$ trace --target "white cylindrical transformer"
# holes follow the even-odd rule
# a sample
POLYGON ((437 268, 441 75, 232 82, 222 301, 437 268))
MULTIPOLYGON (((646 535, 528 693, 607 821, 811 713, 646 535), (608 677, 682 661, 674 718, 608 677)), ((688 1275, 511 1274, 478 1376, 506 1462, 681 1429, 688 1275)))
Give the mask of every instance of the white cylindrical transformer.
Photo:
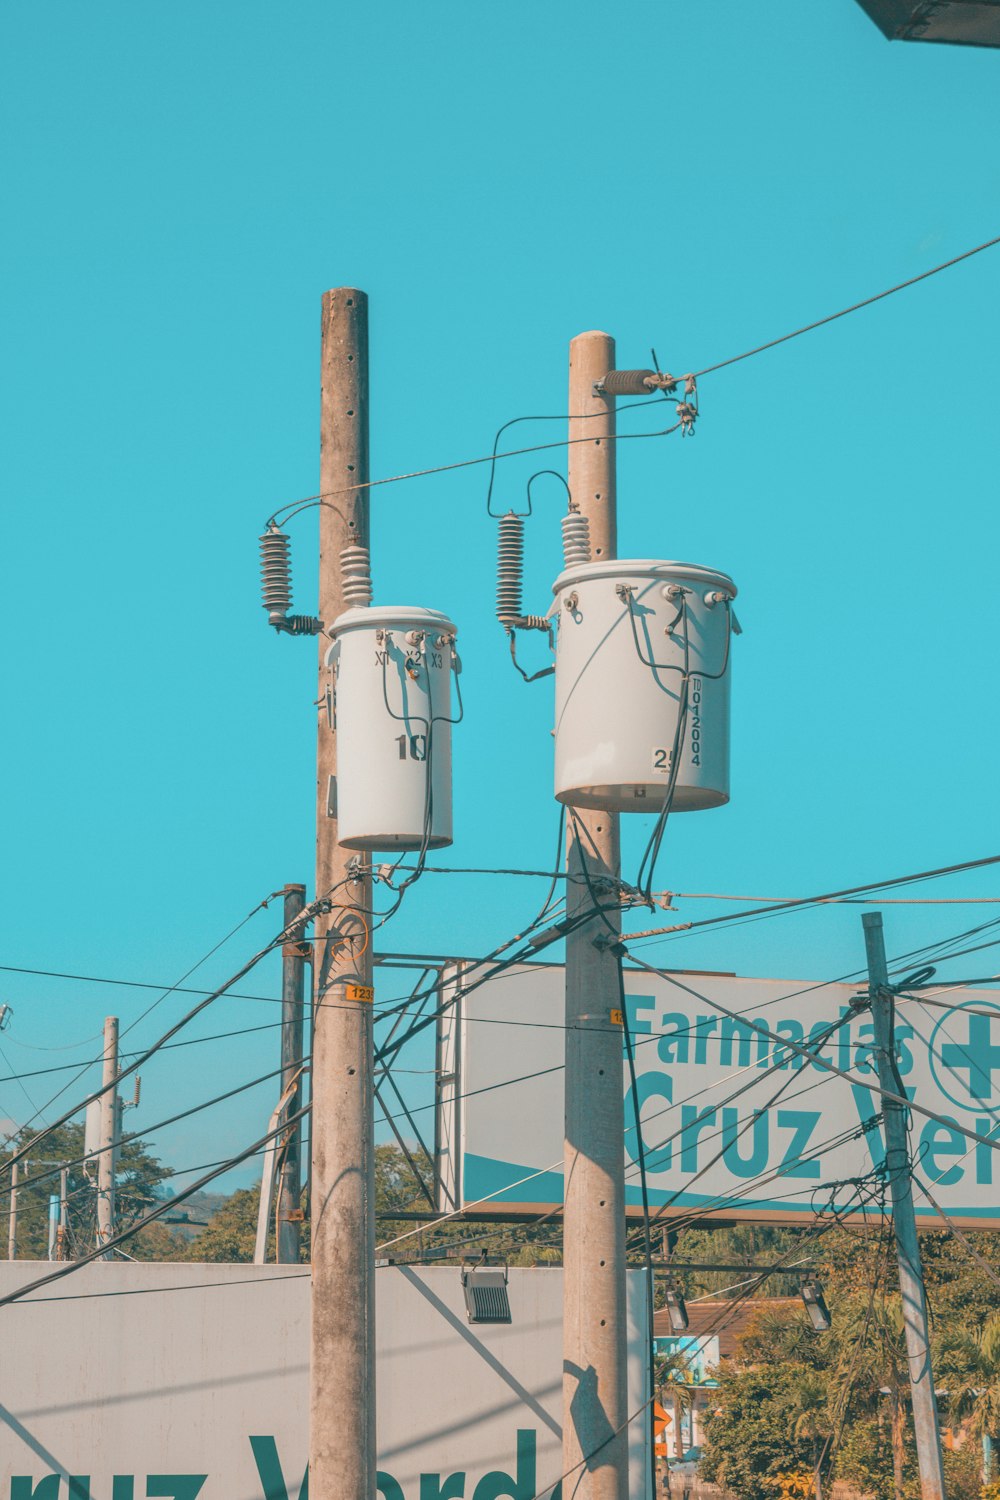
POLYGON ((729 800, 729 713, 733 583, 726 574, 693 565, 663 561, 617 560, 582 564, 566 569, 552 586, 557 599, 555 796, 568 805, 614 812, 659 812, 672 788, 671 807, 678 812, 720 806, 729 800))
POLYGON ((452 841, 451 731, 451 677, 460 668, 455 650, 456 627, 443 613, 418 607, 353 607, 339 616, 330 631, 334 641, 326 658, 334 674, 333 717, 337 738, 336 812, 340 843, 348 848, 398 850, 447 847, 452 841))

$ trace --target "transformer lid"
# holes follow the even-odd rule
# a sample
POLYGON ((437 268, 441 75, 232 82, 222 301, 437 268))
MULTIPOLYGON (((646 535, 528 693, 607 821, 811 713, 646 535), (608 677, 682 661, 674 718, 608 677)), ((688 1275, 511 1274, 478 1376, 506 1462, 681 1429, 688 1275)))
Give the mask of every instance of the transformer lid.
POLYGON ((327 632, 331 635, 338 635, 350 630, 375 627, 385 629, 408 629, 433 628, 446 634, 457 635, 457 628, 447 615, 438 611, 417 606, 393 606, 381 605, 348 609, 337 617, 327 632))
POLYGON ((644 559, 613 559, 579 564, 563 571, 553 583, 553 593, 557 594, 569 586, 600 579, 629 580, 637 578, 668 582, 688 582, 723 591, 732 598, 736 598, 737 588, 732 579, 725 573, 699 565, 672 561, 644 559))

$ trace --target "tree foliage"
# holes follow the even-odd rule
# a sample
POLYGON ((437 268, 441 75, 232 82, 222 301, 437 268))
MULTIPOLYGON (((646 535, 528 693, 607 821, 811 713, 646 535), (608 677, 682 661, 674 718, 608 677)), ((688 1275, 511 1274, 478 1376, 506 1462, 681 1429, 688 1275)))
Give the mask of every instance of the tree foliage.
MULTIPOLYGON (((47 1259, 48 1251, 49 1198, 60 1194, 60 1168, 65 1165, 67 1173, 68 1255, 72 1258, 86 1253, 96 1245, 96 1164, 81 1161, 84 1154, 84 1125, 70 1124, 53 1129, 20 1163, 17 1208, 17 1257, 23 1259, 47 1259)), ((118 1156, 116 1206, 118 1228, 127 1229, 159 1203, 158 1190, 170 1174, 139 1139, 123 1143, 118 1156)), ((0 1166, 30 1142, 36 1132, 26 1128, 19 1133, 0 1156, 0 1166)), ((6 1211, 10 1206, 10 1172, 3 1172, 0 1202, 6 1211)), ((128 1253, 146 1259, 141 1243, 137 1249, 130 1245, 128 1253)))
MULTIPOLYGON (((909 1373, 900 1300, 895 1287, 895 1263, 887 1233, 866 1234, 837 1230, 824 1238, 818 1260, 833 1324, 828 1332, 815 1333, 795 1300, 780 1314, 762 1312, 740 1340, 736 1358, 722 1363, 714 1412, 707 1420, 701 1473, 743 1500, 775 1500, 780 1488, 778 1474, 811 1470, 817 1495, 825 1494, 835 1479, 876 1500, 917 1500, 919 1480, 910 1412, 909 1373)), ((980 1489, 980 1436, 1000 1436, 1000 1300, 997 1286, 951 1236, 921 1235, 933 1328, 936 1386, 942 1393, 942 1424, 952 1429, 954 1446, 944 1453, 949 1500, 974 1500, 980 1489)), ((1000 1257, 989 1236, 973 1236, 975 1247, 994 1266, 1000 1257)), ((794 1246, 794 1238, 770 1251, 794 1246)))

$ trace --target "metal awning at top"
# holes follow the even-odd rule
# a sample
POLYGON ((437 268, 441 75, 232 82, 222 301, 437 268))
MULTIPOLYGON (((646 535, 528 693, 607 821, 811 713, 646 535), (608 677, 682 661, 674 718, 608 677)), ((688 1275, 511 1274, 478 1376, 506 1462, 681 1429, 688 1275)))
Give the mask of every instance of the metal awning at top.
POLYGON ((1000 47, 1000 0, 857 0, 862 7, 888 38, 987 47, 1000 47))

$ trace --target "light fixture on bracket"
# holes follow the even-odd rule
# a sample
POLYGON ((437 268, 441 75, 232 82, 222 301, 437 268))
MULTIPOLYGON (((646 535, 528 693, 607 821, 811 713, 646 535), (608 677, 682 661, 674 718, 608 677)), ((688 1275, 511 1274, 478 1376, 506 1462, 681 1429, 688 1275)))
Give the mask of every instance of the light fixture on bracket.
POLYGON ((815 1277, 804 1278, 800 1285, 800 1295, 815 1331, 828 1331, 831 1326, 830 1314, 824 1298, 822 1285, 815 1277))
POLYGON ((508 1272, 506 1266, 499 1268, 485 1266, 485 1255, 475 1265, 462 1267, 462 1284, 469 1324, 510 1324, 512 1320, 508 1291, 508 1272))
POLYGON ((687 1330, 689 1325, 689 1319, 685 1301, 682 1294, 675 1284, 672 1277, 668 1275, 663 1284, 666 1306, 672 1331, 676 1333, 681 1333, 687 1330))

